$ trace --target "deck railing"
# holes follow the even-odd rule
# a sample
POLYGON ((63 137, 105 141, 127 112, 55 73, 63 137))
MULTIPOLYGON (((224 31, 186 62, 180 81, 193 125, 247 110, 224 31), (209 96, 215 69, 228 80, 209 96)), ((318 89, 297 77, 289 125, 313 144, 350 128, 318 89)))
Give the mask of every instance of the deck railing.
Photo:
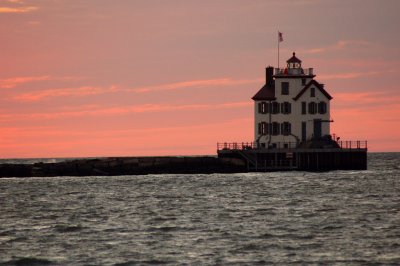
MULTIPOLYGON (((222 143, 217 143, 217 150, 245 150, 260 149, 264 149, 269 148, 267 147, 257 146, 257 143, 253 142, 224 142, 222 143)), ((366 149, 368 148, 367 141, 337 141, 338 146, 343 149, 366 149)), ((273 146, 269 147, 270 149, 292 149, 297 147, 299 143, 293 142, 277 142, 279 143, 274 143, 273 146)))
POLYGON ((225 142, 223 143, 217 143, 217 150, 248 150, 257 148, 257 147, 256 143, 252 142, 243 142, 239 143, 235 142, 225 142))
MULTIPOLYGON (((217 143, 217 150, 246 150, 257 149, 257 148, 264 149, 268 147, 258 146, 257 147, 257 143, 253 142, 243 142, 239 143, 235 142, 228 143, 230 142, 225 142, 223 143, 217 143)), ((296 148, 298 144, 295 142, 277 142, 279 143, 275 143, 269 148, 274 149, 281 149, 296 148)))
POLYGON ((313 72, 314 74, 313 68, 297 68, 293 69, 281 68, 275 68, 275 75, 313 75, 313 72))
POLYGON ((338 145, 343 149, 366 149, 368 148, 367 141, 337 141, 338 145))

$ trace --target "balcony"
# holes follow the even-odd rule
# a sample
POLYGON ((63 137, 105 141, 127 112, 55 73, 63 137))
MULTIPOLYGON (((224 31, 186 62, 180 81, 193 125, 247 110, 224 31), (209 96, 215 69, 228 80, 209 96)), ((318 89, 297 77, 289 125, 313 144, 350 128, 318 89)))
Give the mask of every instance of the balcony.
POLYGON ((298 76, 298 75, 303 76, 312 76, 314 75, 313 70, 313 68, 304 69, 302 68, 275 68, 274 75, 277 76, 289 76, 293 75, 298 76))

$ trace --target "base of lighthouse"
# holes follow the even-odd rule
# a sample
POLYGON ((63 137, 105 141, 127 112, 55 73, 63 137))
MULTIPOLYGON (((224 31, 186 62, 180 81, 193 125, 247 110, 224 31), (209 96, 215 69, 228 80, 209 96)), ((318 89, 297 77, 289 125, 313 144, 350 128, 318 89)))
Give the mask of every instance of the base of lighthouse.
POLYGON ((243 160, 249 172, 280 171, 290 170, 309 171, 349 170, 367 170, 367 149, 364 142, 346 142, 347 147, 343 148, 326 148, 322 149, 304 148, 261 149, 253 148, 249 145, 236 143, 218 143, 218 158, 234 158, 243 160))

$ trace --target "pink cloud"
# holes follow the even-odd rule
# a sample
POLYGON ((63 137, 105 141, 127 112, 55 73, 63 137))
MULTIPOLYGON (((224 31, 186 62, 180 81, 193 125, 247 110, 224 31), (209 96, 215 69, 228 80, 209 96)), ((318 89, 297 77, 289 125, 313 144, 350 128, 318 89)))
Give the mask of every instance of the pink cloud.
POLYGON ((301 53, 308 54, 324 53, 325 52, 332 51, 349 48, 358 47, 367 47, 373 45, 372 43, 367 41, 361 40, 339 40, 338 42, 332 45, 327 46, 323 47, 309 49, 307 50, 301 51, 301 53))
POLYGON ((247 79, 237 80, 226 78, 219 78, 221 79, 198 80, 179 82, 175 83, 144 87, 131 89, 135 92, 146 92, 166 90, 174 90, 184 88, 192 88, 196 87, 198 88, 202 87, 215 86, 230 86, 235 85, 252 84, 256 84, 263 81, 260 79, 247 79))
POLYGON ((21 128, 3 127, 0 131, 0 148, 3 152, 0 157, 46 157, 119 156, 150 155, 173 155, 216 154, 216 142, 231 141, 252 141, 247 138, 252 135, 252 119, 237 119, 227 120, 216 123, 208 123, 186 126, 139 128, 99 130, 95 128, 88 130, 66 128, 62 129, 53 127, 25 127, 21 128))
POLYGON ((116 86, 112 86, 107 88, 97 87, 85 86, 81 86, 83 87, 73 88, 53 89, 38 91, 40 92, 25 93, 14 96, 13 99, 19 101, 25 102, 38 101, 47 98, 59 97, 72 96, 81 96, 94 95, 114 92, 118 90, 116 86))
POLYGON ((8 89, 9 88, 13 88, 21 84, 39 81, 46 81, 51 79, 51 77, 47 75, 43 76, 32 76, 20 77, 16 77, 5 79, 0 79, 0 88, 4 88, 8 89))
MULTIPOLYGON (((72 96, 79 97, 90 95, 94 95, 119 92, 142 93, 148 93, 158 91, 164 91, 181 89, 209 87, 242 85, 247 84, 257 84, 263 81, 260 79, 245 79, 237 80, 226 78, 220 78, 222 79, 199 80, 188 81, 152 86, 148 86, 136 88, 123 88, 115 86, 107 87, 99 87, 85 86, 77 88, 66 88, 42 90, 42 91, 20 94, 13 97, 14 100, 25 102, 38 101, 48 98, 72 96)), ((4 86, 12 87, 21 83, 40 80, 47 80, 51 78, 48 76, 41 77, 29 77, 4 80, 4 86)))
POLYGON ((371 108, 376 109, 381 107, 386 109, 400 104, 400 96, 396 95, 386 92, 349 92, 347 93, 335 93, 334 95, 335 99, 334 106, 339 106, 338 110, 343 110, 348 108, 353 109, 365 108, 367 110, 371 110, 371 108))
POLYGON ((39 120, 46 119, 54 119, 68 117, 96 116, 111 115, 118 115, 140 113, 172 112, 175 111, 200 111, 224 109, 232 109, 252 106, 253 102, 238 102, 215 104, 199 104, 177 105, 148 104, 133 106, 101 108, 96 106, 88 106, 82 109, 50 113, 37 113, 15 114, 0 114, 0 121, 9 121, 39 119, 39 120))
POLYGON ((368 92, 352 93, 339 93, 335 94, 335 101, 331 113, 331 117, 335 121, 332 125, 332 132, 338 135, 344 140, 368 140, 370 151, 395 151, 400 149, 400 137, 397 132, 400 132, 400 96, 382 92, 378 92, 366 93, 368 92), (390 145, 388 139, 392 140, 390 145))
POLYGON ((355 72, 338 73, 332 74, 321 74, 317 76, 319 77, 317 78, 326 80, 339 79, 351 79, 368 76, 376 76, 380 75, 384 73, 390 73, 394 72, 393 70, 391 71, 375 71, 355 72))

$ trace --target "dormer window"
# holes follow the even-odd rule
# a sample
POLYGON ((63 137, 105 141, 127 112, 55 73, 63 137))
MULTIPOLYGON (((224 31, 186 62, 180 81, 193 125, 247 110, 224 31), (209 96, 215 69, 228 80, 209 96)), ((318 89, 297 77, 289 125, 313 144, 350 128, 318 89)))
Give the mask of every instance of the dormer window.
POLYGON ((281 85, 281 89, 282 89, 281 91, 282 95, 289 95, 289 82, 282 82, 281 85))

